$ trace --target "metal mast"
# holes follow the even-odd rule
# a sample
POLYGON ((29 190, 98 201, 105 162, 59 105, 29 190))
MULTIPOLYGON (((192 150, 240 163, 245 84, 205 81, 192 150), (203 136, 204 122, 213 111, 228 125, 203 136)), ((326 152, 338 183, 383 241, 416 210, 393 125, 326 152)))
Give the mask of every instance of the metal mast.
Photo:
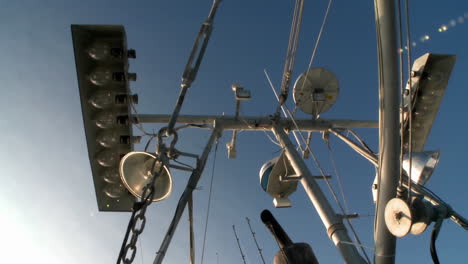
POLYGON ((378 191, 374 232, 375 245, 374 262, 378 264, 395 263, 395 256, 396 238, 390 233, 385 223, 384 215, 385 207, 388 201, 396 196, 396 190, 398 183, 400 168, 399 157, 400 153, 399 122, 399 97, 400 87, 398 71, 397 40, 395 9, 395 1, 391 0, 375 0, 376 29, 378 49, 379 75, 379 144, 378 191))

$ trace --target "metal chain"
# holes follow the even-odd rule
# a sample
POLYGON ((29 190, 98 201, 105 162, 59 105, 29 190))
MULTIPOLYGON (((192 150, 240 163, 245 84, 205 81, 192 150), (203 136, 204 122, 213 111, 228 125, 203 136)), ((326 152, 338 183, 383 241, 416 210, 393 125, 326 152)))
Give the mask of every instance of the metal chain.
POLYGON ((148 183, 144 188, 140 200, 134 204, 133 213, 130 219, 126 237, 125 238, 123 244, 126 246, 123 246, 119 255, 118 264, 122 261, 126 264, 132 263, 135 258, 137 249, 136 243, 137 243, 139 235, 143 232, 146 222, 146 218, 145 216, 147 208, 152 202, 154 197, 154 184, 158 176, 162 173, 166 163, 163 155, 160 155, 159 158, 154 161, 151 171, 154 171, 156 164, 160 161, 161 165, 157 173, 153 172, 153 177, 150 183, 148 183), (129 243, 127 245, 128 234, 131 230, 132 235, 129 243))

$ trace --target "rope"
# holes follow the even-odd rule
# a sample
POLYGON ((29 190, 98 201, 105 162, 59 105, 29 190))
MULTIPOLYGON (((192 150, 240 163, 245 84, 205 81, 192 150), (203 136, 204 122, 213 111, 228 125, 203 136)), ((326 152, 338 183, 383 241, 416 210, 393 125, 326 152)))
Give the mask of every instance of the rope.
POLYGON ((211 175, 211 180, 210 184, 208 201, 207 210, 205 221, 205 226, 203 242, 201 260, 200 264, 201 263, 203 264, 205 250, 206 238, 208 225, 210 209, 211 205, 212 190, 214 178, 214 173, 215 169, 218 146, 219 140, 216 141, 213 163, 211 175))

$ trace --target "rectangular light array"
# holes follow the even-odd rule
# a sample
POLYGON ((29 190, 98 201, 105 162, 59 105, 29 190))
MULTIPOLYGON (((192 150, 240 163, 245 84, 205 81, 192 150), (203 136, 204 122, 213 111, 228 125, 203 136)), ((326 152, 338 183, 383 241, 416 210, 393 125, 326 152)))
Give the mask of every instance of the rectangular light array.
POLYGON ((403 103, 404 107, 404 120, 403 124, 405 129, 405 152, 408 152, 409 120, 409 111, 412 111, 412 139, 413 143, 412 152, 419 152, 423 151, 425 143, 429 134, 436 116, 450 77, 453 68, 457 57, 453 55, 445 55, 426 53, 415 61, 412 68, 411 75, 412 92, 411 97, 409 94, 409 81, 408 81, 403 103), (412 99, 412 110, 408 109, 410 97, 412 99))
POLYGON ((136 80, 136 74, 128 72, 129 65, 128 58, 136 58, 135 50, 127 50, 126 37, 124 27, 119 25, 72 25, 71 27, 79 89, 85 131, 89 157, 95 189, 98 207, 99 211, 131 211, 135 199, 122 184, 119 174, 118 166, 121 158, 133 149, 133 143, 139 142, 139 137, 133 137, 130 116, 131 111, 130 104, 138 101, 137 95, 130 95, 129 82, 136 80))

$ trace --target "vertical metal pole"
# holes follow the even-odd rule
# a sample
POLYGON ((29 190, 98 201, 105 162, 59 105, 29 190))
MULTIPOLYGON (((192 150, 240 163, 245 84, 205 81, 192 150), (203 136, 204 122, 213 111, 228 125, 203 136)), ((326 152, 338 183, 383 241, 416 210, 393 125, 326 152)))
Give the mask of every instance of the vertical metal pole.
POLYGON ((215 125, 215 127, 202 154, 197 163, 198 163, 196 169, 194 169, 189 179, 186 187, 178 203, 174 217, 162 242, 153 264, 161 264, 164 258, 172 238, 185 208, 191 196, 193 191, 196 187, 199 180, 206 164, 207 159, 213 145, 216 140, 220 137, 222 130, 220 126, 215 125))
POLYGON ((390 233, 385 223, 384 215, 385 207, 388 201, 395 197, 397 188, 400 170, 399 158, 400 154, 399 121, 399 96, 400 88, 398 68, 398 57, 395 0, 375 0, 375 7, 379 68, 379 95, 380 101, 379 106, 379 151, 380 155, 379 162, 378 190, 374 236, 375 244, 374 263, 379 264, 395 263, 395 256, 396 238, 390 233))
POLYGON ((190 249, 190 264, 195 264, 195 244, 194 239, 193 220, 193 195, 190 195, 190 197, 188 201, 189 217, 189 229, 190 249))
POLYGON ((366 263, 366 261, 362 258, 353 244, 342 221, 342 219, 337 215, 311 174, 304 161, 300 156, 289 138, 282 128, 275 124, 273 127, 273 131, 281 144, 286 150, 286 155, 290 162, 296 173, 301 176, 301 183, 322 221, 330 238, 338 249, 346 263, 366 263))

